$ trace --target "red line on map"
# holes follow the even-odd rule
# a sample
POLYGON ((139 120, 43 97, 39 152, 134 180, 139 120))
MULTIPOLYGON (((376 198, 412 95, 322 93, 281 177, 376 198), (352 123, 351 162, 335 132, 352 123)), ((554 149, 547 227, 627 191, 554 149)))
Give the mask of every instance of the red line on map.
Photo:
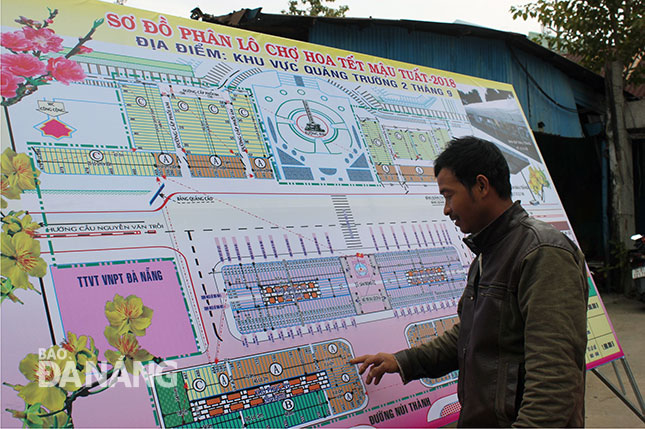
POLYGON ((46 233, 34 234, 34 238, 58 238, 81 237, 92 237, 101 236, 124 235, 140 235, 142 231, 114 231, 112 232, 104 232, 82 233, 46 233))

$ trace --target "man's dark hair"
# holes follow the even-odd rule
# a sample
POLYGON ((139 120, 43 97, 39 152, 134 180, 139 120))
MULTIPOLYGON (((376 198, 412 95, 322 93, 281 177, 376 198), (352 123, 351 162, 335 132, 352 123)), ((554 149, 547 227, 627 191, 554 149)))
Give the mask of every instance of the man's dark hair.
POLYGON ((434 168, 435 176, 439 175, 440 171, 444 168, 451 170, 459 181, 470 191, 476 183, 476 176, 481 174, 487 177, 491 186, 495 189, 500 198, 511 198, 510 174, 508 165, 500 149, 494 143, 472 136, 452 139, 435 161, 434 168))

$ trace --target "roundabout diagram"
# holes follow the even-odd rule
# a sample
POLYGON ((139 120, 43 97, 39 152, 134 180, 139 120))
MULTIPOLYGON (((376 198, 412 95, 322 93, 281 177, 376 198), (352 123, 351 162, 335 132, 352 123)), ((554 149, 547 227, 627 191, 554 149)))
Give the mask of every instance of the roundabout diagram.
POLYGON ((266 72, 254 76, 244 83, 253 88, 255 98, 260 108, 260 114, 265 124, 276 167, 280 177, 283 181, 314 182, 327 184, 358 183, 375 183, 374 170, 361 142, 358 125, 347 95, 340 89, 323 80, 313 78, 297 79, 293 76, 275 72, 266 72))

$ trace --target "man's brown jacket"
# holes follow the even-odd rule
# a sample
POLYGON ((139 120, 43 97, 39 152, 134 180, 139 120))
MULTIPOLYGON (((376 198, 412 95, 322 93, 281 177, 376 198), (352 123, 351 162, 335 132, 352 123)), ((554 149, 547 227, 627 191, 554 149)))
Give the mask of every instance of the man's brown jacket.
POLYGON ((404 383, 423 377, 437 378, 459 368, 458 395, 461 404, 460 427, 486 427, 533 426, 584 427, 585 360, 587 336, 586 316, 588 296, 588 285, 583 255, 571 241, 550 225, 531 218, 517 202, 482 231, 464 239, 477 256, 469 268, 467 285, 458 305, 460 322, 440 337, 424 345, 395 353, 404 383))

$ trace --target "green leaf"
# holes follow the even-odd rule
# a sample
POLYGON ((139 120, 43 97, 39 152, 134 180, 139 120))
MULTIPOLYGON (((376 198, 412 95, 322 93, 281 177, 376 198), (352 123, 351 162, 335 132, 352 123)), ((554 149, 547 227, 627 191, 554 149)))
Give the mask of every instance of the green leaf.
POLYGON ((513 19, 523 19, 534 18, 553 35, 546 38, 548 46, 561 52, 580 55, 582 65, 598 72, 602 69, 607 60, 616 60, 625 65, 625 76, 627 83, 637 83, 645 79, 645 68, 635 66, 645 54, 645 20, 643 16, 643 1, 632 2, 609 0, 538 0, 525 5, 511 8, 513 19))

